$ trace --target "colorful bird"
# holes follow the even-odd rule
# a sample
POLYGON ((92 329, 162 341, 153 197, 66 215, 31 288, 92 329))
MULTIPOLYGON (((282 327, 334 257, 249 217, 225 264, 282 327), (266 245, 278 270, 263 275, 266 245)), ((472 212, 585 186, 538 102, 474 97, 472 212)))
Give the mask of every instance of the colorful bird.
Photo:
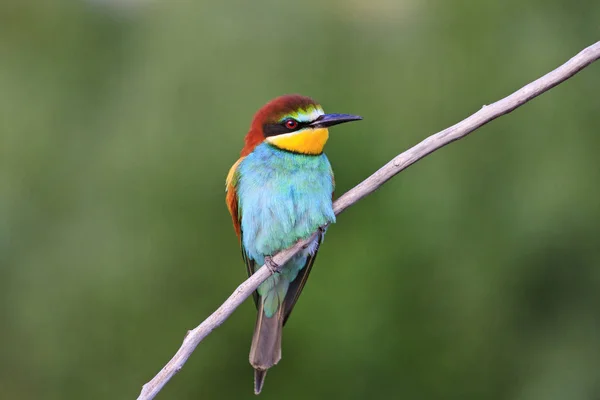
MULTIPOLYGON (((272 268, 277 267, 271 259, 272 255, 291 246, 297 241, 308 237, 320 227, 335 222, 332 200, 334 188, 334 176, 329 162, 323 151, 329 136, 328 128, 337 124, 363 119, 358 116, 343 114, 325 114, 321 106, 310 98, 298 95, 284 95, 270 101, 258 111, 254 117, 239 159, 231 168, 226 179, 226 201, 241 246, 242 254, 249 275, 265 263, 272 268)), ((259 286, 253 297, 258 311, 249 358, 250 363, 254 369, 254 390, 256 394, 261 393, 267 370, 281 360, 281 342, 282 330, 306 282, 325 232, 321 229, 315 240, 284 265, 279 273, 274 274, 259 286)))

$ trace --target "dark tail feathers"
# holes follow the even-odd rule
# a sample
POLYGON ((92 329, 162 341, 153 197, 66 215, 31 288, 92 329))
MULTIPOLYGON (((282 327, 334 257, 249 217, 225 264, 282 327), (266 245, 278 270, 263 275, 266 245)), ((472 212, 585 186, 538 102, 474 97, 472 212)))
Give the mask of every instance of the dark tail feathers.
POLYGON ((264 314, 262 303, 258 309, 257 317, 249 358, 250 363, 255 370, 254 377, 254 390, 256 395, 261 392, 268 369, 275 365, 281 358, 281 343, 283 320, 282 307, 280 306, 276 314, 269 318, 264 314))

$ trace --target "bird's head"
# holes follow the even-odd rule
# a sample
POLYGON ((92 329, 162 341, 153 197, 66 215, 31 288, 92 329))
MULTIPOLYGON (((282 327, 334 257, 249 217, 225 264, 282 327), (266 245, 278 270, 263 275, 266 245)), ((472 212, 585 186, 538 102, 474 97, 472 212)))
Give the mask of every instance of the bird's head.
POLYGON ((284 95, 271 100, 258 111, 254 116, 250 130, 245 139, 246 145, 242 151, 242 156, 248 155, 259 143, 266 142, 281 149, 296 153, 314 155, 321 154, 329 136, 328 127, 346 122, 361 120, 360 116, 344 114, 325 114, 321 106, 311 98, 299 95, 284 95))

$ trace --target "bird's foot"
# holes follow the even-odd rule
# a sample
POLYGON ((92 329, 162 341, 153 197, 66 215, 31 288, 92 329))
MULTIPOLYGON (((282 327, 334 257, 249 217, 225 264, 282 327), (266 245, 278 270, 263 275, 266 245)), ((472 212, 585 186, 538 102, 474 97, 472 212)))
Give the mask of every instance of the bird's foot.
POLYGON ((265 264, 272 274, 278 273, 279 271, 280 266, 275 262, 273 260, 271 256, 265 256, 264 258, 265 264))

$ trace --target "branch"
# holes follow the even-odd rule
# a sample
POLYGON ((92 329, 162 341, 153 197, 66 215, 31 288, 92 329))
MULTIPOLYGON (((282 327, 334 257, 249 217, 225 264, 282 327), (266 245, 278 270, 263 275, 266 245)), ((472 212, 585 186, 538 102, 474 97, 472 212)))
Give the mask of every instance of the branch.
MULTIPOLYGON (((483 106, 481 110, 460 122, 427 138, 418 144, 397 156, 365 180, 335 201, 334 209, 336 216, 364 197, 373 192, 398 173, 433 152, 452 142, 460 139, 489 122, 508 113, 573 76, 581 70, 600 58, 600 42, 596 42, 582 51, 558 68, 525 86, 512 94, 488 106, 483 106)), ((200 342, 210 333, 224 322, 242 302, 246 300, 273 272, 264 265, 238 287, 220 307, 197 327, 188 332, 180 348, 174 356, 151 381, 144 385, 138 400, 152 400, 164 386, 181 368, 200 342)), ((274 262, 282 266, 304 246, 312 241, 316 233, 310 237, 279 253, 272 258, 274 262)))

